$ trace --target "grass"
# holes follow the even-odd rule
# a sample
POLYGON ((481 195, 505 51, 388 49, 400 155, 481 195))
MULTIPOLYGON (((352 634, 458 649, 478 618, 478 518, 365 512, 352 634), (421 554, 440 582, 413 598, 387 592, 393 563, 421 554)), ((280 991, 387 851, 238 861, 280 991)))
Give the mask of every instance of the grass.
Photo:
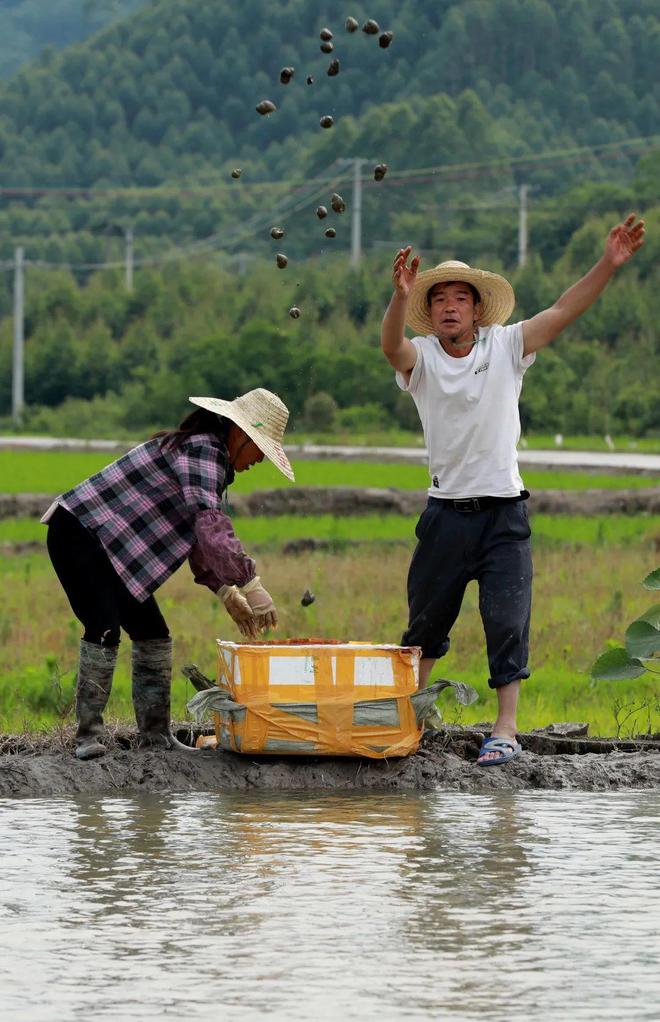
MULTIPOLYGON (((62 492, 101 469, 114 459, 109 453, 85 452, 0 451, 0 491, 7 493, 41 493, 52 496, 62 492)), ((429 484, 428 472, 423 465, 331 460, 299 460, 294 463, 297 486, 346 486, 412 489, 425 489, 429 484)), ((633 488, 654 486, 654 477, 636 474, 626 475, 557 470, 557 471, 524 471, 525 484, 532 490, 540 489, 633 488)), ((291 485, 269 461, 238 475, 232 488, 235 492, 248 493, 258 489, 268 489, 291 485)))
MULTIPOLYGON (((660 729, 660 695, 656 678, 647 677, 630 683, 590 683, 589 666, 610 641, 621 641, 626 625, 652 602, 638 582, 654 567, 658 556, 651 539, 651 519, 644 520, 644 530, 635 532, 605 518, 604 532, 579 530, 577 520, 554 519, 569 535, 569 544, 543 531, 542 516, 538 516, 531 654, 532 679, 524 684, 519 724, 523 730, 562 720, 588 720, 592 734, 614 734, 626 715, 622 734, 660 729)), ((43 551, 0 557, 3 580, 3 602, 0 614, 0 710, 4 731, 34 730, 71 722, 79 629, 43 551)), ((405 521, 407 545, 389 547, 386 558, 379 546, 287 558, 274 548, 260 553, 258 567, 280 610, 282 637, 318 636, 375 641, 398 641, 406 619, 405 579, 412 544, 410 521, 405 521), (299 599, 307 586, 316 593, 316 602, 305 610, 299 599)), ((180 665, 193 659, 207 675, 214 672, 214 637, 238 638, 238 633, 218 602, 205 588, 194 585, 185 566, 162 589, 158 599, 174 637, 177 670, 173 688, 173 714, 182 719, 192 689, 177 673, 180 665)), ((494 718, 496 698, 486 685, 487 669, 475 584, 469 585, 449 655, 437 664, 435 674, 474 684, 481 698, 473 707, 461 709, 448 698, 440 701, 446 720, 470 723, 494 718)), ((108 719, 132 719, 129 672, 130 642, 123 641, 108 719)), ((244 520, 244 527, 273 526, 274 520, 244 520)), ((283 535, 291 539, 289 521, 283 535)), ((317 518, 313 535, 320 530, 317 518)))
MULTIPOLYGON (((358 517, 325 515, 313 516, 236 517, 235 527, 245 547, 275 548, 291 540, 311 537, 332 542, 339 546, 353 540, 364 542, 412 542, 414 517, 399 515, 367 515, 358 517)), ((660 542, 660 515, 556 516, 538 514, 533 516, 534 543, 537 547, 562 545, 601 548, 605 545, 616 544, 623 547, 631 544, 660 542)), ((36 520, 26 518, 0 519, 0 543, 45 542, 46 528, 36 520)))

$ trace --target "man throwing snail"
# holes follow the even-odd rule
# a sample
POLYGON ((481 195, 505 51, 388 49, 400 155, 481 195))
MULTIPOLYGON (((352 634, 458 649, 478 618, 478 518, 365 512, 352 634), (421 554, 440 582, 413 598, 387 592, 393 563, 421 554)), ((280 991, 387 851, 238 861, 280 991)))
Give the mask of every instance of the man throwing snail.
POLYGON ((381 334, 382 351, 395 370, 398 387, 411 394, 419 412, 428 453, 431 480, 427 506, 416 525, 417 544, 408 573, 409 622, 401 643, 421 647, 420 687, 426 686, 435 660, 446 654, 468 581, 478 581, 479 607, 486 638, 490 687, 497 691, 498 711, 491 737, 484 740, 477 763, 482 766, 497 766, 519 756, 516 715, 521 680, 529 678, 528 655, 532 576, 531 544, 524 485, 518 468, 517 445, 521 434, 518 401, 525 372, 535 360, 536 353, 585 312, 601 294, 611 277, 643 244, 644 222, 632 214, 610 231, 600 260, 550 307, 527 320, 505 326, 516 304, 512 287, 503 276, 449 260, 418 274, 420 259, 409 246, 398 251, 393 268, 394 292, 384 317, 381 334), (404 336, 406 324, 415 332, 412 340, 404 336))

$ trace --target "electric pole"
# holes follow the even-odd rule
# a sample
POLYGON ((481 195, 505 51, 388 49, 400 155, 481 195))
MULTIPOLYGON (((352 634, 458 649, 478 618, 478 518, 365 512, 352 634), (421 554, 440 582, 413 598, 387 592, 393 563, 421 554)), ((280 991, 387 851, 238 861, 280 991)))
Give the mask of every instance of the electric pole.
POLYGON ((521 185, 519 188, 519 211, 518 234, 518 267, 521 268, 525 266, 527 259, 527 243, 528 239, 527 228, 527 201, 528 185, 521 185))
POLYGON ((127 291, 132 292, 133 288, 134 243, 134 237, 132 227, 125 228, 125 286, 127 291))
POLYGON ((351 212, 351 265, 356 268, 360 262, 362 251, 362 191, 361 168, 366 159, 356 158, 352 161, 354 166, 353 187, 353 192, 351 212))
POLYGON ((15 425, 20 426, 22 422, 24 403, 24 251, 23 247, 16 247, 15 252, 14 277, 14 327, 13 350, 12 399, 12 417, 15 425))

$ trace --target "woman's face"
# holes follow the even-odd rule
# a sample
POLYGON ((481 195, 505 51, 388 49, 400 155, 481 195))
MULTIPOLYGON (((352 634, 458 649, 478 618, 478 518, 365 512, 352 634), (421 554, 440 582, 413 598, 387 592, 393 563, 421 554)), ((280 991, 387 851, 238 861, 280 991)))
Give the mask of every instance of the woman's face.
POLYGON ((231 423, 227 444, 231 464, 237 473, 248 469, 253 465, 264 460, 264 454, 259 448, 237 424, 231 423))

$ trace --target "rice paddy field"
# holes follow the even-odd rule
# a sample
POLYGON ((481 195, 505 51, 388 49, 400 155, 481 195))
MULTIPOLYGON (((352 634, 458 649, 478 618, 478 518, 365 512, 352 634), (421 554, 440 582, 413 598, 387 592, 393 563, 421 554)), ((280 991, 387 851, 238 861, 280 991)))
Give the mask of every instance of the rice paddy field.
MULTIPOLYGON (((589 721, 591 733, 628 735, 660 730, 660 684, 653 674, 629 683, 591 683, 589 665, 611 643, 621 642, 627 624, 654 601, 638 582, 657 565, 660 546, 660 517, 647 515, 586 517, 535 515, 533 521, 536 571, 530 658, 532 678, 523 685, 519 723, 523 730, 562 720, 589 721)), ((280 609, 280 637, 323 637, 397 643, 406 621, 405 578, 414 543, 414 519, 403 516, 326 517, 236 518, 236 529, 248 550, 254 551, 260 572, 280 609), (310 537, 330 542, 326 550, 295 556, 283 553, 283 545, 293 539, 310 537), (305 609, 299 599, 307 587, 316 594, 316 603, 305 609)), ((0 607, 0 729, 4 732, 51 730, 72 721, 77 648, 80 630, 51 569, 44 546, 45 528, 29 518, 0 520, 0 568, 3 580, 0 607), (20 543, 32 543, 34 548, 15 547, 20 543)), ((194 584, 186 565, 160 591, 159 600, 175 641, 174 717, 184 719, 191 686, 179 675, 180 665, 194 660, 206 674, 214 675, 215 637, 239 639, 238 632, 211 592, 194 584)), ((468 708, 457 707, 446 693, 440 707, 446 720, 467 723, 494 719, 496 698, 486 685, 487 669, 476 585, 470 585, 461 616, 453 632, 451 653, 436 665, 435 675, 469 682, 479 691, 479 702, 468 708)), ((0 490, 54 495, 107 463, 108 455, 3 451, 0 455, 0 490)), ((295 467, 301 485, 426 486, 426 473, 421 466, 300 461, 295 467)), ((529 488, 650 485, 649 478, 537 472, 524 474, 529 488)), ((107 719, 132 719, 129 673, 130 642, 124 641, 107 719)), ((237 478, 235 489, 244 492, 281 484, 274 469, 261 465, 237 478)))
MULTIPOLYGON (((289 483, 270 462, 265 462, 237 476, 231 491, 241 493, 249 493, 255 490, 294 486, 326 486, 395 487, 402 489, 425 489, 428 485, 428 472, 423 465, 324 460, 300 460, 294 462, 296 484, 289 483)), ((100 452, 0 451, 0 493, 32 492, 54 496, 107 465, 116 455, 100 452)), ((608 474, 565 470, 552 471, 525 471, 524 479, 528 489, 576 489, 599 488, 615 489, 654 486, 654 477, 638 474, 608 474)))

